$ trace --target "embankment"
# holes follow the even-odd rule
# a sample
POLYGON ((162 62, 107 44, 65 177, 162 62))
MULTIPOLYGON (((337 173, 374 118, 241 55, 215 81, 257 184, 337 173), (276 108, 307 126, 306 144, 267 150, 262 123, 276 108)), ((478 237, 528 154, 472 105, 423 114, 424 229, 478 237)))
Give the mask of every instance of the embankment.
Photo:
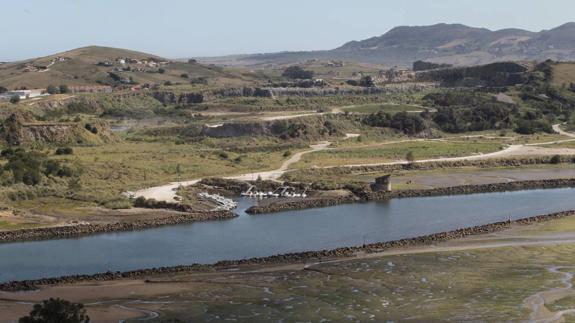
POLYGON ((168 225, 184 224, 198 221, 219 220, 231 219, 237 216, 235 213, 227 211, 215 211, 210 212, 184 213, 166 217, 147 220, 128 222, 119 222, 107 224, 89 224, 66 226, 15 230, 11 231, 0 231, 0 243, 7 242, 53 239, 77 237, 92 234, 112 232, 120 232, 140 230, 158 227, 168 225))

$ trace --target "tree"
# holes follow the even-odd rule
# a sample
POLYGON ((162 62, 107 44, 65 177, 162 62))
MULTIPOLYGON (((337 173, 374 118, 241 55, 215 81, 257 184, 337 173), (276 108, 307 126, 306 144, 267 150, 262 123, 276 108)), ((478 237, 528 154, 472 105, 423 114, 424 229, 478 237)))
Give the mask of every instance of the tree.
POLYGON ((49 300, 45 300, 40 304, 35 304, 29 315, 19 319, 18 323, 89 323, 90 319, 83 305, 78 303, 72 303, 66 300, 50 298, 49 300))
POLYGON ((14 97, 13 95, 10 99, 10 103, 15 104, 19 103, 20 101, 20 96, 16 95, 14 97))
POLYGON ((69 93, 69 87, 67 85, 63 84, 64 85, 60 85, 59 88, 59 92, 62 93, 69 93))
POLYGON ((163 68, 159 68, 158 71, 158 73, 163 74, 165 73, 165 69, 163 68))
POLYGON ((3 93, 7 92, 8 90, 8 89, 2 86, 0 86, 0 94, 3 93))
POLYGON ((557 155, 555 155, 550 159, 550 163, 553 164, 561 164, 562 160, 561 161, 561 156, 557 155))
POLYGON ((364 76, 359 80, 358 85, 360 86, 367 87, 371 87, 375 86, 374 80, 372 76, 366 75, 368 76, 364 76))
POLYGON ((53 85, 49 85, 46 90, 48 94, 52 94, 51 95, 55 94, 59 94, 59 88, 53 85))
POLYGON ((406 162, 407 160, 410 164, 411 163, 415 161, 415 159, 414 155, 412 151, 409 151, 406 155, 406 162))
POLYGON ((311 79, 314 75, 313 71, 304 70, 304 69, 298 66, 291 66, 287 68, 286 68, 282 74, 282 76, 291 79, 311 79))

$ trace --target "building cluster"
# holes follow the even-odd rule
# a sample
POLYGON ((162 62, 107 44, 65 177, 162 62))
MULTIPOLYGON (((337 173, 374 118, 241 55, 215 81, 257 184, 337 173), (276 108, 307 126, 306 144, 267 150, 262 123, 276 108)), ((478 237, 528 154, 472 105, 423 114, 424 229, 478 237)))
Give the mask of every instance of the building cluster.
POLYGON ((416 72, 409 70, 404 70, 392 68, 393 69, 379 71, 378 75, 375 82, 390 83, 394 83, 414 81, 416 78, 416 72))
POLYGON ((48 64, 44 65, 33 64, 32 62, 26 63, 22 66, 24 72, 42 72, 46 71, 53 65, 59 62, 63 62, 71 60, 72 59, 68 57, 64 57, 58 56, 49 61, 48 64))
POLYGON ((46 89, 32 89, 30 90, 19 90, 9 91, 2 93, 0 93, 0 100, 10 100, 15 97, 17 97, 22 100, 24 99, 28 99, 43 96, 50 95, 46 93, 46 89))

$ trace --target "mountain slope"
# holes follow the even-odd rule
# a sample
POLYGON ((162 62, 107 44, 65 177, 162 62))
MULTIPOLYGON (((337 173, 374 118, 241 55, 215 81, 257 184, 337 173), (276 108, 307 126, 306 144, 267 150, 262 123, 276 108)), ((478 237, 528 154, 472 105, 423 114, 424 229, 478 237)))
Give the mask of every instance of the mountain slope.
POLYGON ((0 85, 12 89, 23 87, 30 88, 44 88, 50 85, 90 85, 101 84, 118 85, 118 79, 127 81, 132 79, 134 83, 163 83, 167 81, 174 83, 189 83, 191 79, 205 78, 212 79, 236 79, 241 80, 243 76, 238 73, 227 71, 217 67, 208 66, 191 62, 177 62, 168 60, 155 55, 123 49, 104 47, 90 46, 48 56, 16 62, 0 64, 0 85))
POLYGON ((412 27, 408 26, 396 27, 383 35, 360 41, 351 41, 338 48, 326 51, 290 52, 254 55, 241 57, 237 60, 246 64, 279 63, 296 62, 309 59, 339 59, 370 63, 406 66, 417 60, 427 60, 442 63, 449 63, 457 65, 475 65, 507 60, 543 60, 547 59, 562 60, 575 60, 575 23, 568 23, 554 29, 537 32, 532 32, 519 29, 506 29, 495 31, 482 28, 476 28, 458 24, 440 24, 429 26, 420 26, 412 27))

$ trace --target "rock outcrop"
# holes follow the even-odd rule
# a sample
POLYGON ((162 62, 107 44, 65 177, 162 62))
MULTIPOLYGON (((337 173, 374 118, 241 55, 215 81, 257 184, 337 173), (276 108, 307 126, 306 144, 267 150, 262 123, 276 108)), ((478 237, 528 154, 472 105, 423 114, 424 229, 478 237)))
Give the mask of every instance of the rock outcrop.
POLYGON ((4 121, 4 127, 3 132, 5 141, 10 145, 14 146, 38 144, 46 144, 63 145, 68 144, 101 143, 113 141, 114 137, 109 130, 108 124, 102 121, 95 121, 88 124, 81 122, 63 122, 55 123, 39 122, 29 113, 14 113, 4 121))

